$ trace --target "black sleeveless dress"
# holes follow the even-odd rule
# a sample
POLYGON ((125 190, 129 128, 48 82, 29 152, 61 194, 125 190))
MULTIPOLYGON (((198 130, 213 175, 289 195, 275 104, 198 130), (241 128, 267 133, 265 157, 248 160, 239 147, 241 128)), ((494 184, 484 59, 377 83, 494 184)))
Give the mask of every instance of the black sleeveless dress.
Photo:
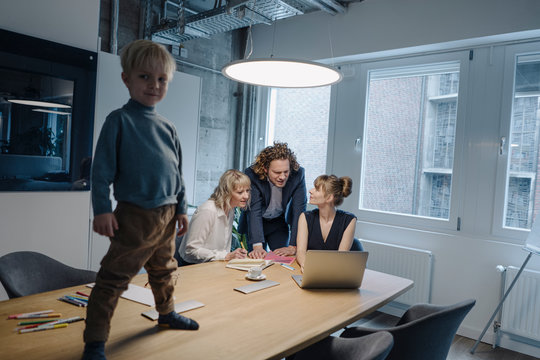
POLYGON ((308 243, 307 250, 338 250, 344 231, 350 223, 352 219, 356 219, 355 215, 346 211, 338 210, 337 211, 325 243, 321 231, 319 213, 318 209, 313 210, 304 212, 306 218, 308 230, 308 243))

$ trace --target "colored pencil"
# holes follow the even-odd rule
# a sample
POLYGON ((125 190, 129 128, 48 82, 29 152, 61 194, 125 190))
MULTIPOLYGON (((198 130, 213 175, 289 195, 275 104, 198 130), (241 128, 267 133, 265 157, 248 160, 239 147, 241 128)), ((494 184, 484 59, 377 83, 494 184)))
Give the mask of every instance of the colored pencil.
POLYGON ((66 323, 71 323, 84 320, 84 318, 77 316, 69 318, 56 320, 50 323, 39 325, 40 326, 46 326, 66 323))
POLYGON ((23 329, 27 329, 39 327, 45 327, 58 324, 66 323, 71 323, 84 320, 84 318, 77 316, 69 318, 54 320, 45 320, 48 321, 43 323, 27 324, 24 326, 18 327, 13 330, 17 331, 17 332, 23 329))
POLYGON ((17 324, 18 325, 28 325, 41 324, 49 322, 54 321, 53 319, 45 319, 43 320, 22 321, 17 324))
POLYGON ((41 318, 60 317, 61 317, 61 313, 45 313, 41 314, 25 314, 18 316, 17 315, 17 319, 26 319, 41 318))
POLYGON ((42 310, 44 311, 39 311, 27 313, 23 313, 10 315, 9 314, 8 319, 11 319, 24 318, 28 316, 37 315, 42 314, 51 313, 54 311, 52 310, 42 310))
POLYGON ((20 334, 38 331, 54 329, 63 328, 67 327, 69 325, 66 323, 61 323, 63 324, 59 324, 47 326, 39 326, 34 328, 24 329, 19 330, 19 332, 20 334))
POLYGON ((64 297, 60 298, 58 298, 58 300, 69 303, 73 305, 75 305, 80 307, 87 306, 84 304, 82 304, 82 302, 77 301, 64 297))

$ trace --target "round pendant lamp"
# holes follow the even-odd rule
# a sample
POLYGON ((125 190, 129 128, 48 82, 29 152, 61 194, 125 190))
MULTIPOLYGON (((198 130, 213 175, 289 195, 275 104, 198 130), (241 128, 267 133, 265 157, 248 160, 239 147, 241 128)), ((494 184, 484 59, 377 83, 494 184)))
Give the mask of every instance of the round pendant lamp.
POLYGON ((260 58, 258 59, 249 59, 234 61, 226 65, 222 70, 223 75, 232 80, 248 84, 262 86, 284 88, 306 88, 332 85, 342 80, 342 76, 341 72, 330 66, 314 62, 288 59, 272 58, 260 58))

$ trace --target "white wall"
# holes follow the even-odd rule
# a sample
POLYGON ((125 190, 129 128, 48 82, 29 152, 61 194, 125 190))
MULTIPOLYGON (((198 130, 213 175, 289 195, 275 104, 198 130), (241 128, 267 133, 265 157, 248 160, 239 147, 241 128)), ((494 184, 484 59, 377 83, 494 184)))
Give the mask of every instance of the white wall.
POLYGON ((337 60, 360 54, 369 54, 398 49, 483 37, 540 29, 540 2, 535 0, 405 0, 366 0, 349 5, 347 13, 333 16, 321 11, 278 21, 276 25, 257 25, 253 27, 253 53, 251 58, 268 57, 273 53, 274 57, 296 58, 313 60, 326 59, 333 57, 337 60))
MULTIPOLYGON (((331 58, 329 32, 336 63, 385 56, 466 46, 495 41, 540 37, 540 2, 533 0, 496 1, 492 0, 407 0, 366 0, 351 5, 347 13, 334 16, 319 12, 279 21, 276 26, 256 25, 253 30, 254 58, 269 56, 273 44, 275 57, 308 59, 314 60, 331 58)), ((441 233, 414 230, 361 221, 357 225, 357 237, 432 251, 434 256, 432 303, 449 304, 468 298, 477 298, 477 303, 460 327, 459 334, 477 339, 500 300, 500 275, 495 269, 497 264, 520 266, 528 255, 515 240, 491 236, 489 219, 492 215, 493 207, 482 207, 486 197, 493 198, 494 187, 484 187, 484 177, 494 176, 494 172, 485 172, 485 159, 491 148, 497 147, 499 124, 497 119, 486 118, 476 130, 485 135, 482 143, 471 144, 469 157, 476 157, 475 168, 468 169, 467 188, 470 202, 482 197, 475 214, 465 214, 466 227, 471 230, 465 235, 459 232, 441 233)), ((501 344, 505 347, 540 357, 540 348, 512 341, 505 337, 501 344)), ((331 145, 345 147, 354 142, 342 139, 351 129, 336 123, 336 138, 330 139, 331 145)), ((330 161, 329 170, 338 174, 351 168, 339 161, 343 154, 338 151, 330 161)), ((540 270, 540 256, 533 256, 527 268, 540 270)), ((483 340, 492 341, 492 326, 483 340)), ((355 113, 341 116, 355 118, 355 113)))
POLYGON ((0 0, 0 28, 7 30, 56 42, 91 51, 97 51, 100 0, 48 0, 44 1, 28 0, 0 0))
MULTIPOLYGON (((86 268, 88 263, 88 248, 90 192, 0 192, 0 256, 13 251, 22 250, 36 250, 73 266, 86 268)), ((0 0, 0 28, 93 51, 97 50, 100 0, 49 0, 45 1, 25 0, 10 1, 0 0)), ((0 285, 0 299, 7 299, 4 289, 0 285)))

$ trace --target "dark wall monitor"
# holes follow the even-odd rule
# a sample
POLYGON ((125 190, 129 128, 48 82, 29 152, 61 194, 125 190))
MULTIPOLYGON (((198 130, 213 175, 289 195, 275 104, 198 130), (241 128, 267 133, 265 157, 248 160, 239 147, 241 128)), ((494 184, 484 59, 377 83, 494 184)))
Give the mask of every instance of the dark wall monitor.
POLYGON ((96 82, 97 53, 0 29, 0 191, 57 191, 90 190, 89 176, 92 152, 96 82))

